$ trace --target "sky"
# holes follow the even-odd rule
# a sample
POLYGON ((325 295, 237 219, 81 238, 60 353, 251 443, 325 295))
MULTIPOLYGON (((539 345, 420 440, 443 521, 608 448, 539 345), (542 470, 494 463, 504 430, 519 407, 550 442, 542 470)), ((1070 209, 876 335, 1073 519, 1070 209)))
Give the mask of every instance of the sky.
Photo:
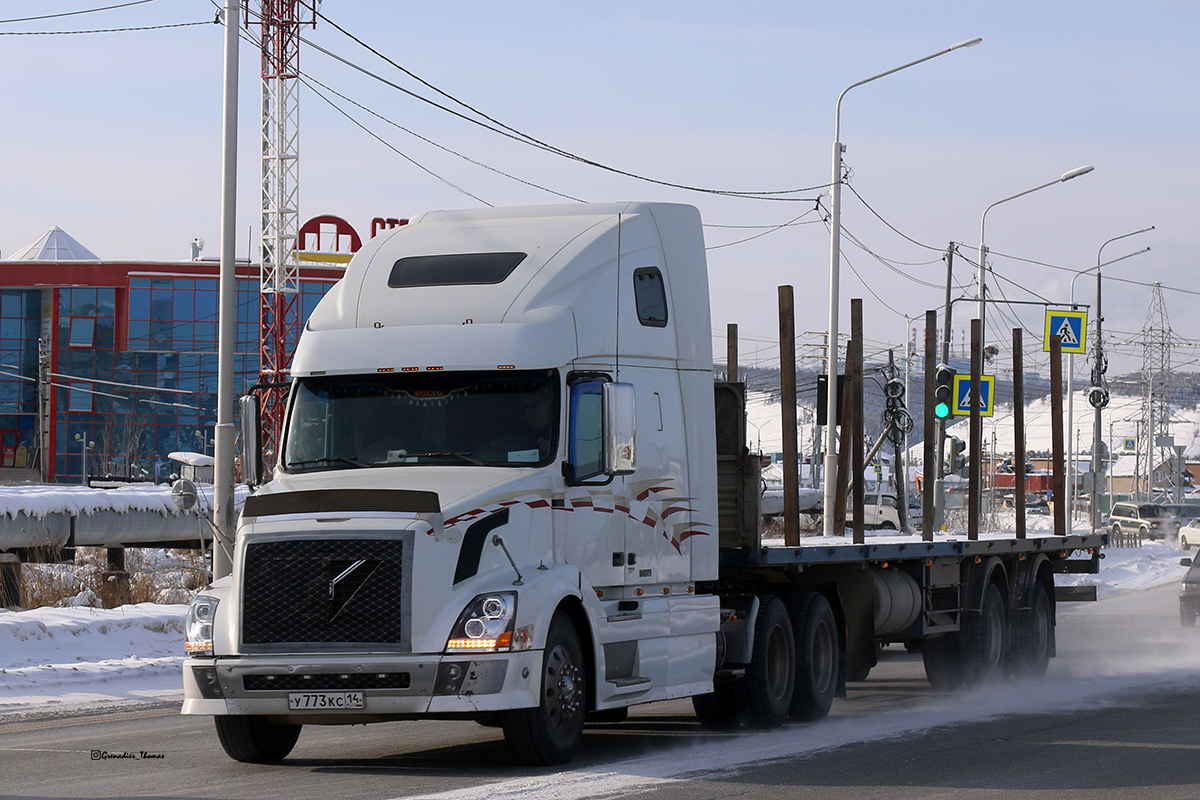
MULTIPOLYGON (((429 209, 618 200, 694 203, 705 219, 715 350, 723 359, 725 323, 739 323, 743 364, 778 364, 777 285, 795 286, 801 366, 815 366, 829 319, 829 189, 836 99, 849 85, 977 36, 984 41, 855 88, 842 101, 840 122, 849 182, 843 192, 840 333, 848 334, 850 298, 863 298, 867 356, 903 351, 912 320, 944 305, 947 279, 943 252, 957 241, 951 297, 973 298, 981 215, 992 203, 1048 182, 1052 185, 989 210, 985 232, 990 255, 988 340, 1001 347, 995 372, 1011 369, 1011 329, 1025 327, 1026 369, 1047 369, 1040 345, 1045 305, 1095 304, 1098 252, 1106 240, 1155 225, 1155 230, 1107 245, 1103 261, 1152 249, 1103 268, 1104 327, 1113 374, 1140 370, 1154 282, 1160 283, 1174 344, 1173 369, 1200 371, 1200 320, 1190 312, 1200 294, 1200 161, 1193 147, 1200 124, 1199 6, 1190 2, 814 2, 484 3, 383 4, 361 0, 326 0, 300 46, 301 72, 385 118, 374 117, 314 84, 300 91, 300 217, 342 215, 366 237, 373 217, 406 217, 429 209), (570 160, 482 127, 468 106, 517 131, 591 161, 665 183, 741 192, 798 191, 781 200, 750 199, 672 188, 570 160), (317 47, 456 112, 449 113, 336 60, 317 47), (1096 170, 1061 184, 1057 177, 1084 164, 1096 170), (400 70, 399 66, 466 105, 456 105, 400 70)), ((206 240, 205 256, 219 254, 222 37, 212 0, 151 0, 120 8, 47 20, 0 22, 0 107, 4 107, 0 256, 11 253, 58 225, 105 260, 183 260, 196 236, 206 240), (10 34, 199 24, 186 27, 67 35, 10 34)), ((260 64, 249 40, 240 47, 238 255, 258 248, 260 64)), ((84 10, 131 0, 0 0, 0 20, 84 10)), ((954 345, 962 347, 976 303, 956 301, 954 345)), ((1086 384, 1086 359, 1076 363, 1086 384)))

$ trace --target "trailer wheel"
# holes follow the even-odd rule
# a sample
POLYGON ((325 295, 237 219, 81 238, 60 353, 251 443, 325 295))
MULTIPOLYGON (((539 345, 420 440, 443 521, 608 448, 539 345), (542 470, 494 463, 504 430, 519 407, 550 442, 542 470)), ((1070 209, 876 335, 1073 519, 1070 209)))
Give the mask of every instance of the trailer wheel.
POLYGON ((791 596, 786 604, 792 623, 796 652, 794 689, 788 717, 797 721, 814 721, 824 718, 831 708, 838 681, 840 649, 835 619, 829 602, 822 594, 814 592, 800 592, 791 596))
POLYGON ((964 681, 964 673, 959 632, 953 632, 932 638, 922 639, 921 646, 924 668, 930 686, 937 691, 952 691, 960 687, 964 681))
POLYGON ((765 595, 760 598, 760 605, 756 621, 751 661, 747 666, 745 676, 736 684, 747 723, 750 727, 765 729, 780 726, 787 717, 793 697, 796 655, 792 624, 783 602, 775 595, 765 595))
POLYGON ((1011 656, 1014 673, 1019 676, 1040 677, 1046 673, 1049 663, 1054 621, 1052 608, 1048 593, 1044 585, 1036 581, 1033 588, 1029 615, 1014 626, 1011 656))
POLYGON ((1004 666, 1009 645, 1007 611, 1003 595, 995 583, 989 583, 985 589, 979 614, 967 616, 964 621, 961 637, 965 667, 964 678, 971 683, 983 683, 999 676, 1004 666))
POLYGON ((743 678, 736 681, 725 681, 714 684, 714 691, 707 694, 693 696, 692 701, 694 712, 701 725, 711 730, 728 731, 737 729, 742 721, 742 715, 737 687, 743 678))
POLYGON ((276 724, 266 717, 257 715, 235 715, 231 716, 213 716, 218 738, 227 755, 237 761, 247 763, 272 763, 280 761, 288 755, 296 744, 302 728, 300 724, 276 724))
POLYGON ((541 701, 537 707, 504 712, 502 722, 505 738, 521 760, 530 765, 556 765, 566 763, 573 757, 581 742, 586 710, 586 681, 582 651, 578 633, 569 618, 561 612, 556 612, 549 627, 544 655, 541 682, 541 701))

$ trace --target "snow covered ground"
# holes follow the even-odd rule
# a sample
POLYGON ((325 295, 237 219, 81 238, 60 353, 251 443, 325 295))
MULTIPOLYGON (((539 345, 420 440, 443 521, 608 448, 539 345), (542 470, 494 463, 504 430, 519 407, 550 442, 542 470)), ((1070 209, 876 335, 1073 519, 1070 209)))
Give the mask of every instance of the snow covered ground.
MULTIPOLYGON (((0 720, 45 713, 181 700, 181 673, 186 606, 144 603, 109 610, 85 607, 44 608, 13 612, 0 610, 0 720)), ((1096 583, 1101 598, 1180 580, 1185 569, 1179 565, 1181 550, 1166 544, 1148 541, 1143 548, 1106 549, 1100 575, 1058 576, 1062 583, 1096 583)))

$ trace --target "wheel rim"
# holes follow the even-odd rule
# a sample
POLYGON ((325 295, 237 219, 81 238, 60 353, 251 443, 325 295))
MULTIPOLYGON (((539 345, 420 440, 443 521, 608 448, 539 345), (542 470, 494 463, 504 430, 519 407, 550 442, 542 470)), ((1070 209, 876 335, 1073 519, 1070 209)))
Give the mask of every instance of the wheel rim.
POLYGON ((580 707, 581 688, 579 668, 573 663, 569 651, 561 644, 553 648, 546 660, 545 677, 544 683, 547 714, 550 724, 557 732, 567 726, 580 707))
POLYGON ((1004 622, 1000 602, 989 602, 985 611, 984 629, 983 656, 987 667, 999 666, 1003 656, 1003 628, 1004 622))
POLYGON ((778 702, 785 697, 787 688, 788 674, 790 667, 788 644, 785 634, 781 626, 775 626, 772 630, 769 637, 766 663, 767 669, 767 686, 771 697, 778 702))
POLYGON ((811 664, 811 671, 814 688, 821 694, 827 693, 835 679, 833 634, 830 626, 826 620, 819 620, 815 627, 812 641, 811 664))

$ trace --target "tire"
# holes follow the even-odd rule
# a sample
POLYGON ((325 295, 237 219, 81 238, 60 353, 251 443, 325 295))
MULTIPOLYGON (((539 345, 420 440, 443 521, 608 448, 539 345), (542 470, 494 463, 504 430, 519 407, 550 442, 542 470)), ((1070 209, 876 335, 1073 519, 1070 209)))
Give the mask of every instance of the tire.
POLYGON ((1052 602, 1043 583, 1035 581, 1032 592, 1029 614, 1014 625, 1010 660, 1013 674, 1018 676, 1039 678, 1045 675, 1048 668, 1053 640, 1054 616, 1052 602))
POLYGON ((1190 543, 1187 538, 1186 535, 1180 532, 1179 537, 1180 549, 1186 552, 1190 550, 1190 543))
POLYGON ((239 762, 264 764, 281 761, 291 752, 297 741, 302 728, 300 724, 275 724, 267 717, 256 715, 235 715, 231 716, 213 716, 219 741, 229 757, 239 762))
POLYGON ((692 696, 693 709, 700 724, 706 728, 717 731, 729 731, 736 730, 743 720, 737 688, 742 679, 733 680, 715 683, 713 693, 692 696))
POLYGON ((792 701, 794 685, 796 653, 791 621, 786 608, 778 596, 762 595, 756 621, 752 657, 743 678, 735 684, 740 705, 744 712, 747 726, 764 729, 778 727, 786 720, 792 701))
POLYGON ((1180 617, 1181 625, 1185 627, 1194 627, 1196 624, 1196 618, 1197 616, 1195 612, 1181 606, 1180 611, 1180 617))
POLYGON ((571 760, 581 744, 587 704, 586 671, 579 635, 572 621, 560 610, 552 618, 545 647, 540 685, 540 704, 536 707, 503 712, 502 723, 505 738, 520 760, 529 765, 549 766, 563 764, 571 760))
POLYGON ((882 530, 896 530, 896 526, 890 521, 884 521, 877 526, 877 529, 882 530))
POLYGON ((928 682, 933 689, 944 692, 954 691, 963 685, 965 676, 960 644, 960 632, 953 632, 936 637, 921 640, 921 649, 924 667, 928 682))
POLYGON ((1009 640, 1007 610, 1003 595, 996 584, 989 582, 984 591, 979 614, 966 616, 961 635, 965 680, 971 684, 981 683, 993 680, 1001 676, 1008 656, 1009 640))
POLYGON ((612 724, 625 722, 628 719, 629 711, 628 707, 618 708, 594 711, 587 714, 585 720, 588 723, 612 724))
POLYGON ((824 718, 830 710, 837 687, 840 662, 840 645, 835 617, 828 601, 823 595, 813 592, 800 592, 790 597, 787 603, 787 610, 791 619, 796 651, 793 694, 788 714, 790 719, 803 722, 814 721, 824 718))

